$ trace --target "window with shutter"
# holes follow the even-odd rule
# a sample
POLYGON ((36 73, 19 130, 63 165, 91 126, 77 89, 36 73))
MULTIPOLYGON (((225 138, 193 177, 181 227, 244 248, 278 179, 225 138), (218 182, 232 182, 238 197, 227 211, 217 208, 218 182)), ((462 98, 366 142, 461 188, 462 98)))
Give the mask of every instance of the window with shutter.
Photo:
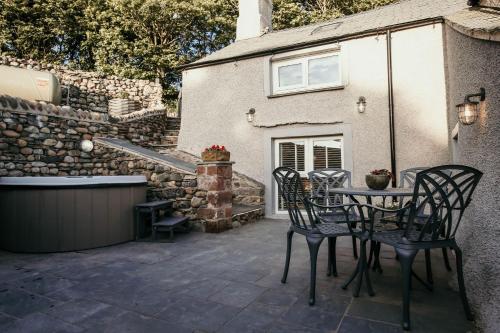
MULTIPOLYGON (((330 168, 343 168, 343 146, 341 137, 318 137, 316 138, 298 138, 280 139, 275 141, 275 167, 283 166, 291 168, 298 171, 302 176, 304 188, 307 194, 310 190, 310 185, 307 177, 307 173, 315 169, 330 168)), ((275 200, 279 212, 286 212, 286 207, 279 196, 277 194, 275 200)))

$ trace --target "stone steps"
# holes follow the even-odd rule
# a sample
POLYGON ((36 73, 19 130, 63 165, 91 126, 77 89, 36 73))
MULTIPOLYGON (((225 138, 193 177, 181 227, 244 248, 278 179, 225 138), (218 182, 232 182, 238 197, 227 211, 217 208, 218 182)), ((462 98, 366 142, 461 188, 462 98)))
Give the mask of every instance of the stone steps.
POLYGON ((176 118, 170 117, 168 118, 167 119, 167 129, 169 130, 178 131, 180 130, 181 122, 181 118, 176 118))
POLYGON ((264 216, 264 206, 251 206, 239 205, 233 204, 232 225, 233 228, 237 228, 243 226, 247 224, 254 223, 265 217, 264 216))
POLYGON ((177 144, 178 142, 178 136, 170 135, 164 135, 161 140, 161 143, 164 144, 177 144))

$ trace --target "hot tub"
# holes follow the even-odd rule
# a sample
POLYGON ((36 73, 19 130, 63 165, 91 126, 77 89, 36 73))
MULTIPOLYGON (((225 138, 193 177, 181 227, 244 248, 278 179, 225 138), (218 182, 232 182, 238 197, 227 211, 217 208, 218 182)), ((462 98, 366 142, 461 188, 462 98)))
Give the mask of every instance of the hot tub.
POLYGON ((95 177, 8 177, 0 178, 0 248, 10 251, 32 253, 74 251, 111 245, 134 240, 134 227, 133 218, 135 205, 146 201, 147 182, 145 176, 97 176, 95 177))

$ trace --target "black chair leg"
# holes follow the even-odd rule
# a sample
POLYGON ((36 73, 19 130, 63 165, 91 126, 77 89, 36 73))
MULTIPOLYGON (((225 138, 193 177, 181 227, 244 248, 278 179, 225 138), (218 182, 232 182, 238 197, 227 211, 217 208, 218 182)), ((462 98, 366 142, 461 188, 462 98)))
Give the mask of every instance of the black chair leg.
POLYGON ((323 240, 323 237, 319 235, 308 235, 306 238, 308 244, 310 255, 310 264, 311 268, 310 275, 310 290, 309 305, 315 305, 315 297, 316 275, 316 271, 317 257, 320 245, 323 240))
POLYGON ((355 269, 349 278, 344 283, 341 287, 344 290, 346 290, 349 285, 355 278, 360 270, 360 265, 361 263, 359 259, 355 269))
POLYGON ((287 233, 287 245, 286 260, 283 275, 281 281, 282 283, 286 283, 286 281, 288 273, 290 261, 291 253, 292 239, 294 232, 291 228, 287 233))
MULTIPOLYGON (((360 257, 358 261, 359 263, 359 269, 355 288, 353 291, 353 297, 358 297, 360 292, 361 287, 363 278, 363 276, 370 277, 367 275, 365 275, 367 270, 369 270, 368 265, 367 267, 366 250, 366 240, 362 240, 361 242, 360 240, 360 257)), ((369 287, 369 291, 371 288, 371 283, 370 285, 368 281, 369 287)))
POLYGON ((367 289, 369 296, 374 296, 375 294, 372 287, 371 280, 369 274, 370 271, 369 266, 366 265, 366 241, 365 240, 365 244, 363 246, 365 249, 363 252, 362 250, 362 261, 365 262, 364 272, 366 281, 367 289))
POLYGON ((432 271, 431 256, 430 249, 425 249, 425 259, 426 265, 427 283, 430 285, 434 284, 433 283, 433 276, 432 271))
POLYGON ((410 330, 410 296, 412 269, 412 265, 415 257, 418 251, 413 251, 401 249, 396 249, 399 256, 399 260, 401 267, 402 271, 403 283, 403 320, 402 325, 404 330, 410 330))
POLYGON ((459 286, 460 294, 467 319, 470 321, 474 320, 474 317, 472 313, 467 299, 464 281, 463 274, 462 251, 457 245, 454 249, 455 251, 457 271, 458 282, 459 286))
POLYGON ((378 271, 379 273, 383 273, 383 272, 380 261, 380 257, 381 243, 377 243, 375 244, 374 253, 374 258, 373 271, 378 271))
POLYGON ((442 248, 443 257, 445 266, 447 270, 448 271, 452 271, 452 268, 451 268, 448 256, 448 253, 446 248, 442 248))
POLYGON ((328 240, 328 252, 327 269, 327 276, 331 276, 332 274, 331 270, 332 254, 332 238, 329 237, 328 240))
POLYGON ((336 237, 329 237, 328 240, 328 263, 327 276, 331 276, 332 274, 335 278, 336 277, 338 276, 336 264, 336 237))
POLYGON ((367 262, 367 266, 370 267, 372 262, 373 256, 375 251, 375 247, 376 245, 375 241, 370 241, 370 250, 367 262))
POLYGON ((353 255, 355 259, 358 259, 358 255, 357 246, 356 237, 352 236, 352 241, 353 251, 353 255))

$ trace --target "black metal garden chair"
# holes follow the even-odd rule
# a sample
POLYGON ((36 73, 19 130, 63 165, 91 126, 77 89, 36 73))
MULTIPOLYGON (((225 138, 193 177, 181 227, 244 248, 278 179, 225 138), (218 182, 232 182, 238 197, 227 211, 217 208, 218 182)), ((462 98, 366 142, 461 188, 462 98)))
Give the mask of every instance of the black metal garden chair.
MULTIPOLYGON (((344 223, 321 223, 311 208, 311 202, 305 195, 300 174, 296 171, 292 169, 284 167, 279 167, 273 171, 273 175, 277 183, 279 195, 281 196, 288 211, 291 223, 287 235, 287 247, 285 267, 281 282, 286 283, 290 262, 292 239, 294 232, 305 236, 308 245, 310 256, 310 291, 309 304, 314 306, 315 300, 316 268, 318 251, 322 241, 326 238, 344 236, 351 236, 354 232, 351 228, 352 223, 348 220, 352 210, 358 207, 356 204, 347 204, 335 205, 330 208, 336 211, 342 210, 345 216, 344 223)), ((326 213, 323 211, 318 214, 326 213)))
MULTIPOLYGON (((327 168, 311 171, 308 174, 312 189, 312 194, 315 199, 315 203, 325 206, 339 205, 344 203, 344 198, 342 195, 331 193, 329 189, 343 187, 351 187, 351 173, 346 170, 338 168, 327 168)), ((337 276, 336 261, 336 237, 328 237, 328 267, 327 272, 328 276, 337 276)), ((333 223, 345 222, 344 212, 342 210, 336 211, 330 210, 321 217, 324 222, 335 222, 333 223)), ((358 216, 351 212, 351 215, 348 216, 349 221, 353 222, 353 227, 356 228, 356 223, 360 221, 358 216)), ((352 236, 353 255, 357 260, 358 256, 357 250, 356 237, 352 236)), ((352 202, 348 199, 350 204, 352 202)))
POLYGON ((471 201, 471 197, 482 175, 480 171, 466 166, 454 165, 445 165, 427 169, 416 173, 415 180, 414 194, 410 204, 406 204, 407 210, 403 209, 398 211, 398 224, 405 227, 401 229, 392 231, 374 232, 373 226, 381 216, 392 211, 371 205, 362 205, 368 210, 370 218, 369 238, 375 241, 395 247, 402 268, 403 280, 403 329, 410 330, 410 314, 409 310, 412 269, 412 264, 418 251, 439 248, 451 248, 455 251, 458 281, 462 301, 467 319, 472 320, 473 318, 467 299, 463 277, 462 260, 462 252, 455 240, 455 235, 465 210, 471 201), (425 216, 420 213, 425 212, 425 216))
MULTIPOLYGON (((417 173, 428 169, 428 167, 415 167, 400 171, 400 187, 408 187, 413 188, 415 185, 416 177, 417 173)), ((427 279, 428 283, 432 284, 433 282, 430 249, 425 251, 427 279)), ((445 266, 448 271, 452 271, 449 261, 447 249, 444 246, 442 249, 442 253, 445 266)), ((423 219, 422 220, 424 223, 427 216, 426 212, 421 212, 420 215, 423 219)), ((418 223, 419 219, 415 222, 418 223)))

